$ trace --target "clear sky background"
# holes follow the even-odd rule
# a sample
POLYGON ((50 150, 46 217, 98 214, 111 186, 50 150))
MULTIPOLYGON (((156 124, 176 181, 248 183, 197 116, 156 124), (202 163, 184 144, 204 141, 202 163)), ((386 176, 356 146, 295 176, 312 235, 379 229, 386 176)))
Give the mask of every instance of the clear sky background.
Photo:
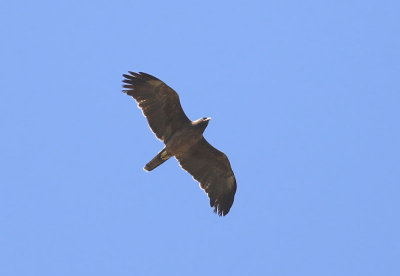
POLYGON ((0 5, 1 59, 0 146, 0 275, 375 275, 400 275, 400 203, 400 5, 399 1, 68 1, 2 1, 0 5), (179 93, 184 110, 192 120, 205 116, 213 117, 204 135, 210 143, 228 155, 237 178, 238 188, 234 204, 229 214, 222 218, 212 213, 207 196, 173 158, 149 174, 141 169, 164 146, 154 136, 132 98, 121 93, 121 75, 128 70, 148 72, 163 80, 179 93))

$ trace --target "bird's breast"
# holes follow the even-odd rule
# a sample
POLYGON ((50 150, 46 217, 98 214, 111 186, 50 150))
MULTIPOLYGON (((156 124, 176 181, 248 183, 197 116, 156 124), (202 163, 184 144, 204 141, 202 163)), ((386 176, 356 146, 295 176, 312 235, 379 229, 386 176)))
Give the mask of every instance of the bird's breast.
POLYGON ((180 153, 188 151, 188 150, 202 138, 202 134, 197 131, 193 128, 186 128, 179 131, 175 132, 167 142, 166 145, 166 149, 168 153, 172 155, 176 155, 180 153))

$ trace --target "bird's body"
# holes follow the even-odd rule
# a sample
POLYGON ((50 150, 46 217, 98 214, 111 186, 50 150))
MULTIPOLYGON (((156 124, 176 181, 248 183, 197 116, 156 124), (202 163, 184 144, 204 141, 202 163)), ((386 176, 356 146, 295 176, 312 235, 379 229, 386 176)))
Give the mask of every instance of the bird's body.
POLYGON ((203 133, 208 124, 209 118, 202 118, 190 124, 184 126, 180 129, 176 131, 166 143, 166 150, 169 154, 174 155, 189 151, 191 147, 200 141, 203 137, 203 133))
POLYGON ((130 74, 124 74, 125 79, 124 92, 132 97, 138 102, 138 106, 142 109, 144 115, 148 120, 150 127, 157 137, 164 142, 165 146, 144 168, 147 171, 151 171, 173 156, 175 156, 182 168, 189 172, 200 184, 200 187, 205 190, 210 199, 210 204, 219 215, 226 215, 229 211, 233 203, 236 190, 236 181, 228 159, 225 154, 211 146, 203 137, 203 133, 210 119, 205 117, 192 122, 186 116, 180 104, 179 97, 177 93, 163 82, 149 74, 129 72, 130 74))
POLYGON ((188 124, 183 124, 180 129, 178 129, 167 139, 169 140, 164 141, 165 145, 164 149, 143 168, 147 171, 151 171, 160 165, 173 156, 183 155, 191 150, 192 147, 199 143, 201 139, 205 139, 202 135, 207 125, 210 118, 203 118, 188 124))

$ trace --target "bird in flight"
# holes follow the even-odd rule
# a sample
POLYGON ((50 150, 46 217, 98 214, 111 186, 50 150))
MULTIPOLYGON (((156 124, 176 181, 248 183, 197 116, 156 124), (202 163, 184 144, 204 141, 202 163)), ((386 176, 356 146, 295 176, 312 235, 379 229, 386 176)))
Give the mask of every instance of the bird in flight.
POLYGON ((229 211, 234 201, 234 197, 237 189, 236 180, 229 161, 226 155, 209 144, 203 136, 203 133, 211 118, 205 117, 192 121, 186 116, 181 106, 178 94, 175 91, 160 80, 153 76, 142 72, 137 73, 129 71, 129 74, 123 74, 124 79, 123 92, 134 98, 146 118, 151 129, 159 140, 164 142, 165 146, 152 160, 145 165, 144 170, 151 171, 173 156, 177 159, 181 167, 194 177, 194 179, 199 182, 200 187, 206 192, 210 200, 210 205, 219 216, 225 216, 229 211))

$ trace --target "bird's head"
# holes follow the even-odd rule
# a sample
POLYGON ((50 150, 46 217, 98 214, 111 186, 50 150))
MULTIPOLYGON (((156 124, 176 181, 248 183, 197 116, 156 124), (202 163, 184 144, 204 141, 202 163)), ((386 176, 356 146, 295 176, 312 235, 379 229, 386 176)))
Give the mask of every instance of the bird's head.
POLYGON ((202 129, 202 131, 204 131, 208 124, 211 119, 210 117, 204 117, 202 118, 201 118, 193 122, 193 125, 195 125, 202 129))

